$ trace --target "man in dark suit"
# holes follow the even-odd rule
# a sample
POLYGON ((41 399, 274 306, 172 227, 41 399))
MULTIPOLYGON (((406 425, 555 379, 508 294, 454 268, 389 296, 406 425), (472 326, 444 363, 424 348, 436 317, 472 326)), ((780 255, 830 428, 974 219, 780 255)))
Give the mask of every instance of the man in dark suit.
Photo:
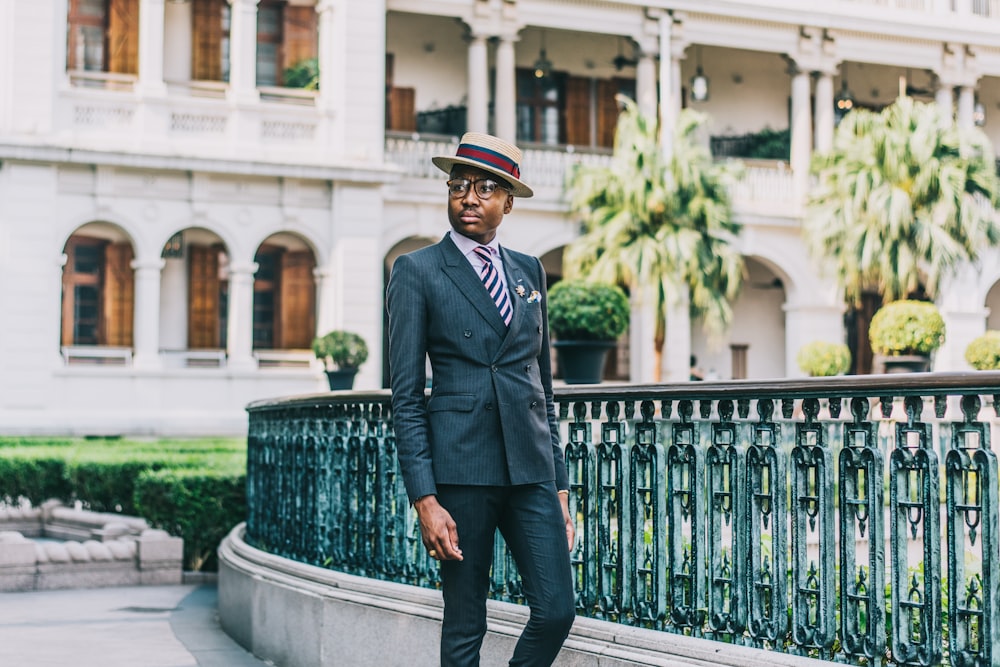
POLYGON ((517 564, 531 613, 509 665, 546 667, 554 661, 574 620, 574 593, 569 557, 575 529, 568 510, 568 484, 553 403, 544 269, 538 259, 498 245, 497 230, 517 196, 530 197, 533 190, 520 180, 521 151, 505 141, 480 133, 465 134, 455 156, 433 157, 434 164, 449 174, 447 206, 451 230, 438 244, 397 258, 387 289, 393 418, 400 467, 409 497, 418 515, 423 542, 430 556, 440 561, 444 611, 441 642, 441 664, 446 667, 476 666, 486 627, 486 602, 496 529, 501 532, 517 564), (426 357, 431 365, 431 397, 425 401, 426 357))

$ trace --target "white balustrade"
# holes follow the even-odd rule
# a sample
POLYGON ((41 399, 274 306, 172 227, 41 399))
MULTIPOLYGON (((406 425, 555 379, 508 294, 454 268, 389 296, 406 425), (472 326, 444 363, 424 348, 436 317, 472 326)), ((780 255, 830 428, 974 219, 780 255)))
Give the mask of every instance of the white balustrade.
POLYGON ((315 107, 316 91, 276 88, 261 89, 261 101, 250 104, 234 105, 226 97, 227 84, 219 82, 167 83, 167 96, 145 97, 134 90, 135 77, 73 72, 69 78, 74 84, 60 92, 58 130, 71 139, 74 148, 131 151, 141 145, 155 153, 158 147, 177 147, 192 155, 209 158, 279 159, 302 163, 314 163, 325 158, 314 149, 325 120, 315 107))
MULTIPOLYGON (((745 165, 742 177, 732 186, 731 195, 736 206, 753 207, 764 205, 788 208, 795 200, 792 171, 783 162, 756 161, 745 165)), ((583 150, 571 148, 529 148, 525 149, 521 167, 523 173, 531 175, 530 182, 535 189, 562 188, 572 166, 579 164, 609 166, 612 156, 607 150, 583 150)), ((458 138, 448 139, 436 135, 429 137, 418 134, 389 134, 386 139, 386 160, 399 166, 408 178, 436 178, 439 170, 430 163, 433 156, 454 154, 458 138)))

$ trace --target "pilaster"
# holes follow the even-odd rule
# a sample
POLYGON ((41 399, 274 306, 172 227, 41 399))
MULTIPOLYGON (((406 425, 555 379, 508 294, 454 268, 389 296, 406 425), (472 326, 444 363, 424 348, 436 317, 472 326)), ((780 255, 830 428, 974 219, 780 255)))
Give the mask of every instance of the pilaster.
POLYGON ((238 104, 253 103, 259 100, 259 93, 256 86, 256 53, 258 0, 228 0, 231 5, 230 52, 230 80, 229 99, 238 104))
POLYGON ((166 96, 166 86, 164 82, 164 44, 165 4, 164 0, 139 0, 139 56, 138 91, 143 96, 166 96))
POLYGON ((229 292, 227 332, 227 346, 228 368, 235 370, 250 370, 256 368, 256 362, 252 355, 252 331, 253 287, 254 275, 258 268, 257 263, 232 263, 229 268, 229 292))
POLYGON ((159 351, 160 286, 161 282, 161 272, 165 265, 165 261, 161 257, 142 260, 134 260, 131 265, 134 270, 134 280, 135 284, 133 336, 134 357, 133 362, 135 368, 154 369, 161 367, 159 351))

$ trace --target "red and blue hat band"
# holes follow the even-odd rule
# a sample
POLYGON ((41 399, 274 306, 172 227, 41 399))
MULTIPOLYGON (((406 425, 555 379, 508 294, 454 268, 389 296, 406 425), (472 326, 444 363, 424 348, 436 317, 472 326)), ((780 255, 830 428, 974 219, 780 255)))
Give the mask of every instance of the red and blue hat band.
POLYGON ((520 175, 519 166, 509 158, 501 154, 482 147, 470 144, 461 144, 458 148, 456 156, 477 161, 509 174, 515 178, 519 179, 520 175))

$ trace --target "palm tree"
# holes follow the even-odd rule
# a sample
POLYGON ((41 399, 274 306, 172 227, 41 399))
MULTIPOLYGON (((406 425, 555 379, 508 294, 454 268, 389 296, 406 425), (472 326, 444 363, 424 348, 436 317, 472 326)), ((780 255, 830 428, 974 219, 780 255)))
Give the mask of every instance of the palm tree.
POLYGON ((818 181, 811 194, 803 230, 811 255, 832 267, 849 303, 860 307, 864 293, 877 293, 886 302, 904 298, 921 287, 933 298, 943 277, 961 263, 974 261, 980 251, 1000 242, 1000 225, 993 207, 998 197, 998 182, 992 147, 982 131, 959 129, 942 116, 936 107, 904 97, 880 113, 858 110, 847 115, 838 127, 832 151, 814 157, 813 171, 818 181))
POLYGON ((727 182, 733 170, 713 163, 707 149, 695 137, 705 118, 689 109, 682 112, 674 132, 673 152, 665 156, 660 146, 657 119, 644 116, 632 100, 619 96, 618 101, 624 107, 617 124, 613 157, 610 166, 579 165, 571 172, 567 188, 571 209, 582 217, 584 234, 568 246, 563 258, 566 276, 626 285, 634 295, 648 291, 652 296, 656 322, 654 337, 655 381, 660 381, 667 306, 689 297, 692 316, 702 316, 709 329, 718 333, 728 327, 732 314, 730 300, 735 298, 742 281, 743 260, 731 245, 741 227, 731 220, 727 182))

